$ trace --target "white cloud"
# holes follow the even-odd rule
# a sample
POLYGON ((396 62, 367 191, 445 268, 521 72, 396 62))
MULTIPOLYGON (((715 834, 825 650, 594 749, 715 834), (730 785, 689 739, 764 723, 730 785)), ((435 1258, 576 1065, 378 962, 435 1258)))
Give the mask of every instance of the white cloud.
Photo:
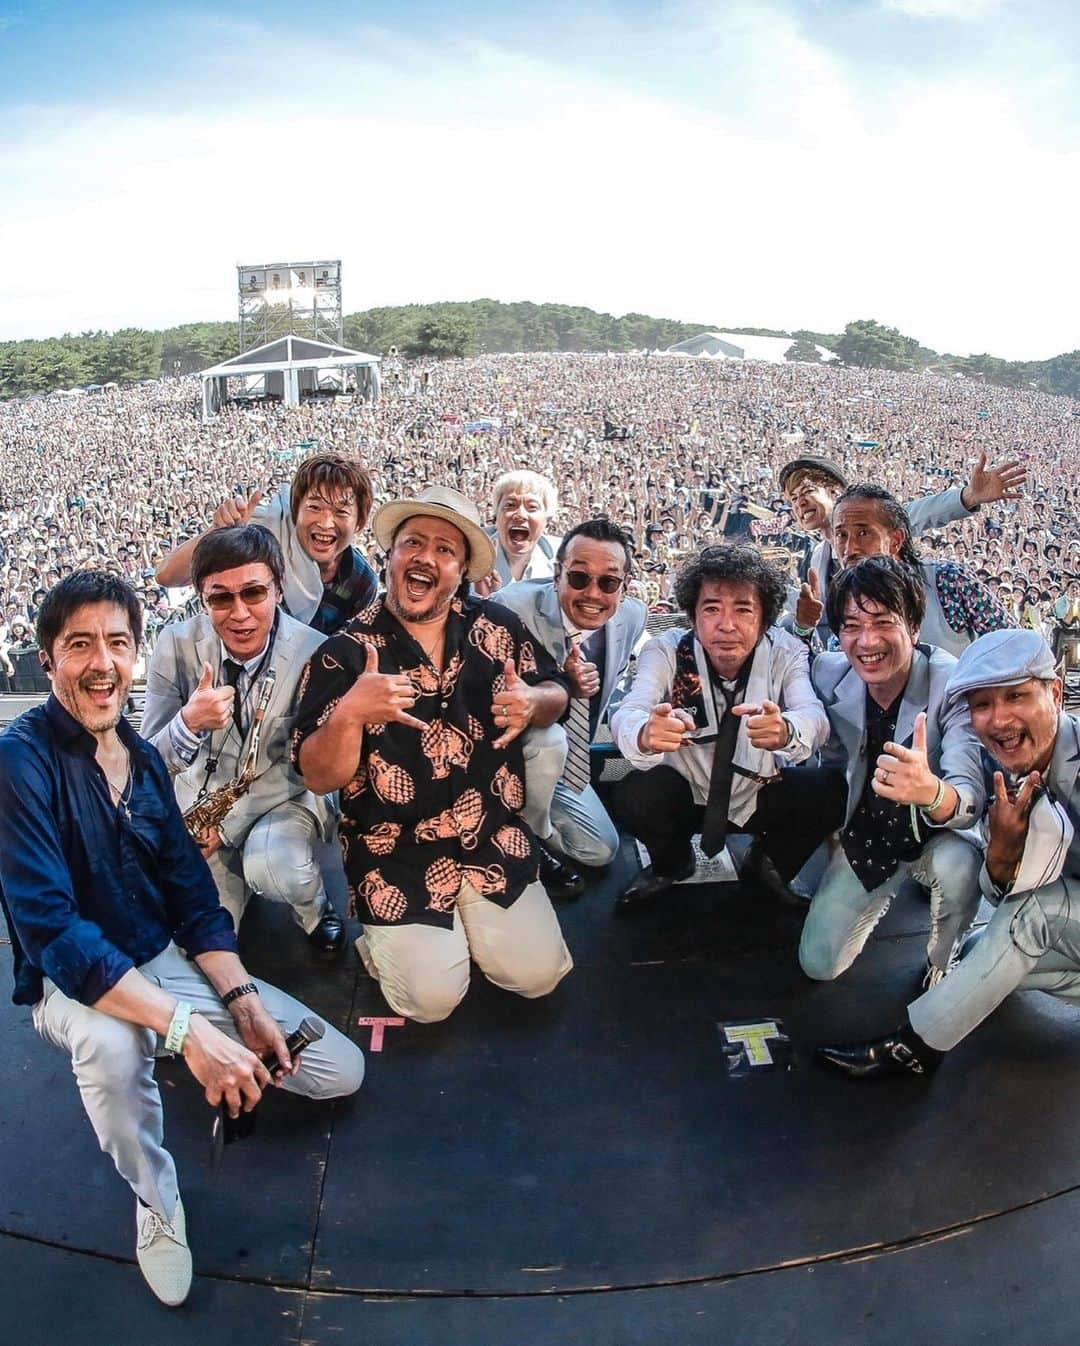
POLYGON ((917 18, 954 20, 964 22, 972 22, 983 19, 1002 8, 1005 0, 882 0, 882 9, 900 13, 917 18))
MULTIPOLYGON (((236 262, 342 256, 347 311, 383 304, 480 297, 550 300, 706 322, 835 330, 854 317, 874 316, 943 349, 1041 357, 1076 345, 1068 258, 1080 180, 1075 155, 1031 146, 1007 90, 978 83, 937 86, 913 78, 883 87, 871 107, 834 59, 775 13, 747 9, 665 38, 663 60, 696 59, 703 49, 725 59, 725 83, 709 104, 682 105, 475 40, 429 50, 369 33, 346 50, 309 48, 290 55, 320 92, 300 115, 283 105, 221 112, 30 111, 0 153, 6 200, 0 254, 18 260, 5 282, 0 338, 234 315, 236 262)), ((283 48, 268 35, 245 48, 281 61, 283 48)))

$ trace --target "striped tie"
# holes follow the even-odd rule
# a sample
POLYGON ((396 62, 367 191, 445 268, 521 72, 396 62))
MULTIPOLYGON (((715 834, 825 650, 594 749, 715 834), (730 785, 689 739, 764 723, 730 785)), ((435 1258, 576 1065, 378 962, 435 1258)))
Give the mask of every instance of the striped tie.
MULTIPOLYGON (((563 779, 569 789, 580 795, 591 781, 589 748, 590 744, 589 699, 575 696, 570 699, 568 716, 564 724, 568 747, 563 779)), ((578 649, 582 658, 587 657, 579 650, 584 634, 579 632, 569 636, 570 647, 578 649)))

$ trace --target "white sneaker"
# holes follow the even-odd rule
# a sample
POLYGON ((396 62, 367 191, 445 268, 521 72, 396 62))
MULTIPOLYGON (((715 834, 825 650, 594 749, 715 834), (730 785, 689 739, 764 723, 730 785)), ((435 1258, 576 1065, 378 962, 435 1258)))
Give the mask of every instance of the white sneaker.
POLYGON ((175 1212, 171 1224, 151 1208, 137 1204, 137 1241, 136 1256, 141 1271, 150 1289, 163 1304, 172 1307, 182 1304, 188 1296, 192 1279, 192 1259, 186 1236, 186 1222, 182 1204, 178 1196, 175 1212))

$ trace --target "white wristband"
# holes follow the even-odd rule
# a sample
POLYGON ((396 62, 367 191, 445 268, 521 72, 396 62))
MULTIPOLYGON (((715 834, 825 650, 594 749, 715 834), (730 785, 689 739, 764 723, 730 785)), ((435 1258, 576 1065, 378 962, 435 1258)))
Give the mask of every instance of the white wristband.
POLYGON ((188 1032, 193 1008, 189 1002, 177 1001, 165 1038, 165 1051, 178 1056, 181 1052, 188 1032))

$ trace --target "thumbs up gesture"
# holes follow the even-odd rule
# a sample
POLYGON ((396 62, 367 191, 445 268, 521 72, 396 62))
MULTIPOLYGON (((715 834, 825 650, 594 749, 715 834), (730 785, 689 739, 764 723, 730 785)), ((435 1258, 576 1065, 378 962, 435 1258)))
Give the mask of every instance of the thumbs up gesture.
POLYGON ((496 729, 503 731, 500 737, 493 742, 493 747, 502 748, 514 740, 532 721, 534 707, 530 688, 519 676, 513 660, 509 659, 504 662, 503 677, 503 688, 493 698, 492 713, 496 729))
POLYGON ((241 496, 229 498, 219 504, 213 515, 213 528, 220 528, 232 526, 249 522, 253 513, 261 501, 263 493, 260 489, 256 489, 248 496, 246 503, 241 496))
POLYGON ((591 698, 600 688, 600 679, 598 666, 594 663, 590 662, 583 657, 579 644, 574 644, 564 663, 564 671, 570 678, 573 688, 573 695, 582 698, 591 698))
MULTIPOLYGON (((893 742, 885 743, 883 752, 877 759, 872 786, 876 794, 898 803, 926 808, 938 797, 940 780, 930 769, 927 756, 927 714, 921 711, 915 720, 911 749, 893 742)), ((951 787, 947 787, 947 794, 954 795, 951 787)))
POLYGON ((819 578, 815 570, 811 568, 808 577, 808 581, 802 584, 796 606, 795 615, 795 623, 804 629, 816 628, 821 619, 824 609, 824 605, 820 592, 819 578))
POLYGON ((223 729, 231 722, 234 699, 234 689, 230 686, 214 687, 214 667, 208 662, 204 662, 199 682, 181 710, 181 716, 185 725, 193 733, 213 732, 223 729))
POLYGON ((745 717, 748 737, 751 745, 756 748, 773 752, 780 751, 787 743, 790 736, 790 726, 781 713, 779 704, 765 698, 760 705, 753 703, 745 703, 734 707, 733 714, 738 717, 745 717))

